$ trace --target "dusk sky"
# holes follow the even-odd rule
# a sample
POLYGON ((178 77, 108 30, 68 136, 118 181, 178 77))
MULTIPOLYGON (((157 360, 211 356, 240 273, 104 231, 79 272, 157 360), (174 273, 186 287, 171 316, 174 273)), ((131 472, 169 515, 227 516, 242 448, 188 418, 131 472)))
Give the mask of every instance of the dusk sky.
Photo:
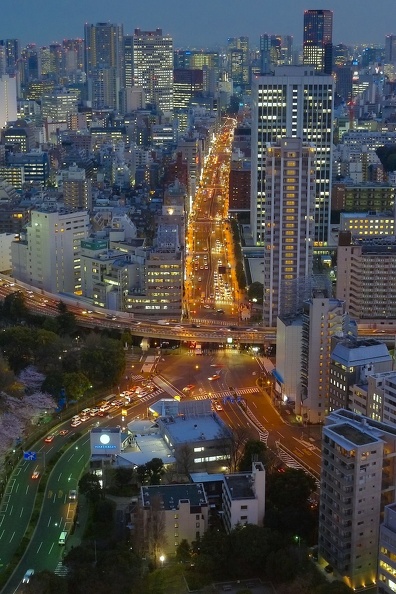
POLYGON ((302 0, 89 0, 21 0, 17 1, 2 0, 0 12, 0 38, 19 38, 23 45, 29 42, 45 45, 69 37, 83 37, 83 26, 86 21, 92 23, 109 21, 124 25, 124 33, 129 34, 137 27, 147 31, 160 27, 164 32, 172 35, 175 47, 211 47, 224 44, 228 37, 244 35, 249 36, 251 48, 257 46, 261 33, 284 34, 293 34, 296 45, 302 42, 303 9, 330 9, 334 11, 334 24, 333 35, 335 43, 353 44, 358 42, 384 44, 385 34, 396 33, 396 0, 382 0, 372 3, 367 0, 331 0, 316 4, 302 0))

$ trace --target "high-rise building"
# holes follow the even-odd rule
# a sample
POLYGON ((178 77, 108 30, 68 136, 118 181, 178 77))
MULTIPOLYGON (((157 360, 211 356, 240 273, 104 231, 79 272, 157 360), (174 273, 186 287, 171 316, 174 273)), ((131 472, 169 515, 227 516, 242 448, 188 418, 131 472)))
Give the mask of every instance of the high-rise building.
POLYGON ((249 84, 249 68, 250 64, 249 55, 249 41, 248 37, 240 37, 236 38, 228 38, 228 47, 227 51, 228 55, 228 70, 230 78, 233 80, 234 85, 239 86, 245 86, 249 84))
POLYGON ((100 108, 106 107, 118 109, 119 105, 119 90, 124 87, 124 64, 123 29, 122 25, 117 25, 109 23, 97 23, 96 25, 90 24, 86 24, 84 28, 85 40, 85 71, 88 77, 89 89, 89 96, 92 101, 94 106, 100 108))
POLYGON ((125 83, 125 88, 131 88, 134 86, 133 79, 133 35, 125 35, 123 44, 124 58, 124 65, 125 73, 124 77, 125 83))
POLYGON ((333 12, 329 10, 305 10, 304 15, 303 54, 303 63, 307 65, 313 65, 319 70, 327 74, 331 74, 332 70, 332 55, 333 49, 332 40, 333 18, 333 12))
POLYGON ((86 174, 85 169, 80 168, 76 165, 72 165, 67 170, 62 172, 63 184, 63 201, 66 208, 77 210, 83 210, 92 211, 92 192, 91 179, 86 178, 86 174))
POLYGON ((396 63, 396 35, 387 35, 385 39, 385 63, 387 64, 396 63))
MULTIPOLYGON (((383 587, 389 575, 390 564, 385 567, 387 550, 391 549, 389 539, 385 539, 385 530, 380 534, 381 517, 386 506, 395 502, 395 491, 396 469, 395 463, 396 447, 396 428, 392 425, 372 420, 365 416, 341 409, 331 413, 326 419, 322 434, 322 455, 319 514, 319 560, 332 566, 335 577, 344 580, 352 589, 362 591, 370 586, 374 587, 377 580, 377 564, 378 556, 380 565, 379 578, 383 587)), ((380 592, 389 593, 395 590, 383 588, 380 592)))
POLYGON ((276 326, 276 320, 279 315, 295 313, 295 284, 297 280, 309 278, 312 273, 313 241, 309 241, 313 234, 315 194, 315 149, 313 145, 304 144, 300 138, 282 138, 276 143, 268 143, 265 149, 264 167, 266 171, 265 187, 266 205, 264 220, 264 238, 266 246, 264 253, 264 285, 263 322, 265 326, 276 326))
POLYGON ((80 39, 64 39, 62 44, 63 46, 63 70, 66 75, 70 74, 76 71, 84 69, 84 40, 80 39))
MULTIPOLYGON (((275 68, 274 74, 257 77, 252 84, 252 150, 251 223, 256 245, 266 245, 266 229, 265 160, 266 144, 285 137, 292 138, 299 138, 304 142, 314 143, 316 151, 316 179, 314 221, 314 233, 310 239, 320 245, 326 245, 329 225, 331 178, 332 166, 331 151, 333 139, 333 78, 302 66, 283 66, 275 68)), ((298 193, 298 188, 294 184, 293 178, 290 178, 290 199, 298 193)))
POLYGON ((168 112, 173 110, 173 39, 168 35, 162 35, 162 29, 157 29, 154 31, 143 31, 136 28, 133 37, 133 71, 134 85, 144 88, 147 102, 154 104, 163 112, 168 112))
POLYGON ((396 301, 394 297, 396 293, 396 239, 391 236, 365 238, 359 237, 353 238, 350 231, 340 232, 337 254, 337 283, 336 294, 338 298, 345 300, 348 311, 358 321, 372 322, 382 320, 393 320, 396 316, 396 301))
POLYGON ((16 79, 6 74, 0 76, 0 129, 6 126, 7 122, 14 121, 17 119, 17 102, 16 79))
POLYGON ((13 243, 11 247, 13 276, 22 281, 55 294, 60 292, 75 293, 81 292, 81 265, 80 261, 81 247, 81 241, 87 238, 89 233, 89 217, 87 211, 73 212, 66 210, 33 210, 31 214, 31 220, 20 240, 13 243))

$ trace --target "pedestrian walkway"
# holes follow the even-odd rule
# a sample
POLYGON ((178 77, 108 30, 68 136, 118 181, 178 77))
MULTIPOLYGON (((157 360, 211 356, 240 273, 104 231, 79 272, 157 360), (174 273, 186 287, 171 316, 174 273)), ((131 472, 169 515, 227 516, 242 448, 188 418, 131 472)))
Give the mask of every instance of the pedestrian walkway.
POLYGON ((63 577, 67 576, 69 569, 68 571, 68 567, 63 564, 62 561, 59 561, 54 571, 55 574, 61 577, 63 577))
POLYGON ((237 397, 241 395, 250 394, 259 392, 258 386, 251 386, 253 387, 237 388, 232 391, 223 391, 204 393, 194 396, 194 399, 199 400, 208 399, 208 398, 212 399, 223 398, 233 398, 237 397))

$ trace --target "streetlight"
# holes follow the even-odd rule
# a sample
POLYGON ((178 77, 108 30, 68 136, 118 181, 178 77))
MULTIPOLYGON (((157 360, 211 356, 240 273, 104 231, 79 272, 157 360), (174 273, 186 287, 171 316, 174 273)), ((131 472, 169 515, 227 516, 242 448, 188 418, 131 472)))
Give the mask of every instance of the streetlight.
POLYGON ((159 557, 159 561, 161 562, 161 568, 163 567, 165 559, 165 556, 163 554, 159 557))

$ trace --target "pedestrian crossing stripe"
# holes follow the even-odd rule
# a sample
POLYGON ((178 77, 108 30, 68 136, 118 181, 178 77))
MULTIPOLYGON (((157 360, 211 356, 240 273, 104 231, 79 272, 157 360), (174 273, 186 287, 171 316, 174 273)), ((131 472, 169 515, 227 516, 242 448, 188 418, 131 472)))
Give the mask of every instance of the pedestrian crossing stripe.
POLYGON ((69 571, 68 567, 64 565, 63 564, 61 561, 59 561, 54 571, 55 574, 62 577, 67 575, 69 571))
POLYGON ((202 394, 194 396, 194 399, 198 400, 209 399, 225 398, 230 397, 237 397, 241 395, 250 394, 254 393, 259 392, 258 388, 254 386, 254 387, 239 388, 235 388, 233 392, 229 391, 211 392, 208 394, 202 394))

